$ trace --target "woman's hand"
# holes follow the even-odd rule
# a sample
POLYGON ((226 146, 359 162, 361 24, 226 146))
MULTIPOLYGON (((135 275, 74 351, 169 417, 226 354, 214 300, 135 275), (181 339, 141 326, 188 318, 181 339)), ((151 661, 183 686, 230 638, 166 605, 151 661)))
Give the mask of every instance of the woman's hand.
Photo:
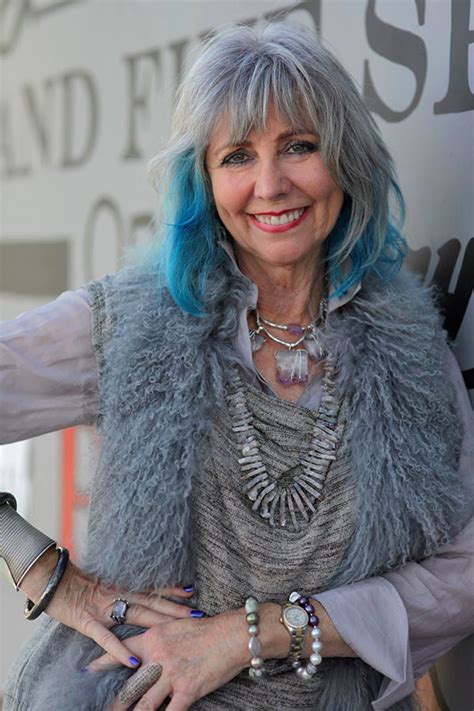
MULTIPOLYGON (((185 600, 192 596, 193 589, 186 591, 181 588, 171 588, 161 589, 158 594, 129 593, 125 590, 101 584, 69 561, 63 578, 52 600, 46 610, 48 615, 92 639, 116 661, 129 667, 135 667, 141 662, 133 659, 128 648, 110 629, 115 623, 110 617, 114 600, 118 598, 126 598, 130 606, 126 618, 126 623, 147 628, 177 619, 189 618, 191 611, 189 607, 172 602, 162 597, 177 596, 185 600)), ((57 560, 57 551, 49 550, 37 562, 25 578, 21 586, 22 591, 34 602, 39 599, 55 567, 57 560)))
MULTIPOLYGON (((141 635, 124 640, 130 654, 137 655, 143 660, 142 666, 127 683, 130 690, 130 681, 142 674, 152 665, 159 664, 162 670, 160 678, 147 689, 133 697, 125 685, 112 707, 112 711, 125 711, 139 698, 136 711, 150 711, 158 708, 167 698, 172 697, 166 711, 184 711, 199 699, 225 684, 233 678, 248 665, 248 656, 245 611, 237 610, 204 619, 171 621, 154 626, 141 635)), ((115 665, 107 653, 90 664, 88 668, 89 673, 102 671, 115 665)))
MULTIPOLYGON (((151 711, 159 708, 167 698, 172 697, 166 711, 186 711, 194 702, 230 681, 243 669, 249 666, 248 636, 245 610, 243 608, 200 620, 173 620, 156 625, 143 634, 124 641, 130 652, 143 660, 142 667, 134 674, 123 688, 110 711, 125 711, 139 699, 135 711, 151 711), (146 672, 156 670, 158 664, 162 671, 159 679, 151 684, 146 682, 146 672), (144 683, 133 684, 145 674, 144 683), (143 689, 138 693, 133 693, 133 686, 143 689)), ((263 603, 260 607, 259 639, 262 645, 262 658, 287 658, 290 644, 288 632, 280 622, 281 606, 274 603, 263 603)), ((312 601, 319 617, 324 643, 323 656, 356 656, 340 637, 325 610, 318 602, 312 601)), ((90 664, 88 668, 89 673, 103 671, 116 665, 110 654, 105 654, 90 664)), ((308 635, 303 657, 311 655, 311 640, 308 635)))

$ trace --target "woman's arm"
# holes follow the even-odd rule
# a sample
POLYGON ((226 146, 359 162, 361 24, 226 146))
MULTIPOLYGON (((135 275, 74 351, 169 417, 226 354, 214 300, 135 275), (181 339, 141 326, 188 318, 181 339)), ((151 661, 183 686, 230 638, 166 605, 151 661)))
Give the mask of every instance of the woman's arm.
POLYGON ((90 309, 86 289, 66 292, 50 303, 0 324, 0 445, 33 437, 49 432, 80 424, 89 424, 94 421, 97 407, 97 368, 95 355, 91 341, 90 309))
MULTIPOLYGON (((319 594, 315 597, 322 603, 339 633, 357 655, 385 676, 378 697, 372 706, 377 710, 385 709, 414 690, 415 680, 423 675, 437 659, 465 637, 474 632, 474 517, 453 542, 441 547, 436 555, 420 563, 410 562, 399 571, 319 594)), ((459 467, 459 473, 474 502, 474 416, 455 357, 450 353, 450 373, 457 395, 457 400, 464 431, 459 467)))
MULTIPOLYGON (((0 325, 0 444, 5 444, 74 425, 89 424, 95 420, 97 405, 97 363, 91 340, 91 315, 87 291, 83 289, 75 292, 65 292, 54 301, 0 325)), ((132 666, 129 651, 110 630, 114 623, 110 618, 114 598, 126 596, 132 604, 127 616, 127 622, 145 627, 170 619, 186 617, 191 613, 188 607, 170 602, 155 594, 132 594, 97 581, 70 562, 46 611, 50 616, 90 637, 127 666, 132 666)), ((55 543, 28 524, 12 507, 4 494, 0 501, 0 558, 5 557, 10 576, 32 602, 36 603, 45 589, 56 567, 58 556, 55 543)), ((159 592, 163 595, 173 595, 187 600, 193 593, 175 588, 159 592)))

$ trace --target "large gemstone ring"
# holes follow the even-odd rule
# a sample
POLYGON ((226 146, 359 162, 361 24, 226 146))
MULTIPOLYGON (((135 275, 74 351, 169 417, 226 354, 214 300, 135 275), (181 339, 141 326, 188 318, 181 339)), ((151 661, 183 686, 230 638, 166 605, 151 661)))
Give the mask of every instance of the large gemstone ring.
POLYGON ((124 624, 126 621, 126 616, 129 605, 128 601, 121 598, 119 598, 114 600, 114 601, 110 617, 112 619, 119 624, 124 624))

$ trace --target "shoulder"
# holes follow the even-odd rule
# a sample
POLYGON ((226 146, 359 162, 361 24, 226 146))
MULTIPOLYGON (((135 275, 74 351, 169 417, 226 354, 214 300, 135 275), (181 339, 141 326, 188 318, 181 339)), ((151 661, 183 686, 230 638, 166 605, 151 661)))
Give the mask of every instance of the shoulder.
POLYGON ((436 287, 423 285, 421 277, 406 269, 402 269, 397 276, 387 282, 372 276, 363 281, 361 289, 354 299, 354 304, 358 313, 365 312, 377 321, 381 327, 390 327, 390 324, 396 324, 424 328, 431 332, 440 332, 442 328, 442 320, 439 305, 439 294, 436 287))

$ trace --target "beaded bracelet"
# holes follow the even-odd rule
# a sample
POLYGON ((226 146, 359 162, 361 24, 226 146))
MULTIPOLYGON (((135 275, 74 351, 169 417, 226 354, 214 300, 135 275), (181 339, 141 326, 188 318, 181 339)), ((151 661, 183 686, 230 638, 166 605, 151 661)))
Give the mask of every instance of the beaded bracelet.
POLYGON ((309 658, 309 662, 304 666, 301 661, 292 662, 298 676, 304 680, 308 680, 312 678, 317 671, 317 667, 321 664, 322 660, 321 652, 323 645, 320 639, 321 631, 319 628, 319 618, 315 613, 314 606, 310 603, 309 598, 302 596, 297 592, 292 592, 289 596, 289 602, 293 604, 298 604, 309 614, 309 620, 308 624, 311 630, 312 644, 312 652, 309 658))
POLYGON ((260 680, 265 676, 266 672, 264 665, 264 661, 261 656, 262 646, 257 636, 259 631, 258 625, 260 620, 258 612, 259 608, 259 602, 255 597, 251 596, 245 600, 246 619, 248 626, 248 632, 249 636, 248 647, 251 656, 249 672, 249 677, 254 680, 260 680))

